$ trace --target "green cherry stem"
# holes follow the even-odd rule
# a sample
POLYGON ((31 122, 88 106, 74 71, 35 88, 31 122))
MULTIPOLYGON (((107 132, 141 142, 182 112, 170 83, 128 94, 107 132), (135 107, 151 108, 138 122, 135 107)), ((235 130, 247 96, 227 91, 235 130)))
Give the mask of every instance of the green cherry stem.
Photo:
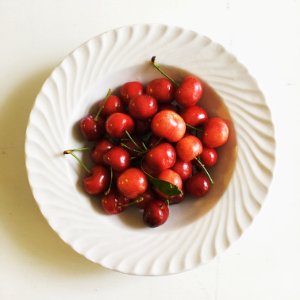
POLYGON ((98 111, 94 119, 97 122, 99 119, 101 113, 104 108, 105 105, 107 100, 111 94, 111 89, 109 89, 106 95, 104 101, 103 99, 103 104, 100 106, 98 111))
POLYGON ((131 136, 129 132, 126 130, 125 132, 130 141, 139 149, 142 151, 144 150, 135 142, 135 141, 131 136))
POLYGON ((204 131, 200 128, 198 128, 193 126, 186 123, 186 127, 187 127, 194 130, 201 132, 204 131))
POLYGON ((104 195, 108 195, 110 193, 112 185, 113 177, 113 171, 111 167, 110 168, 110 181, 109 185, 107 189, 104 193, 104 195))
POLYGON ((172 78, 163 71, 158 63, 155 62, 156 58, 156 56, 154 56, 151 58, 151 62, 154 67, 155 68, 164 76, 168 79, 177 87, 180 85, 172 78))
POLYGON ((125 148, 129 150, 140 154, 143 153, 143 152, 132 148, 123 143, 120 144, 120 145, 125 148))
MULTIPOLYGON (((63 153, 64 155, 69 154, 75 158, 80 165, 86 172, 90 174, 91 173, 90 169, 86 166, 82 160, 78 158, 78 157, 74 152, 73 150, 65 150, 63 153)), ((82 148, 77 148, 80 149, 82 148)), ((78 151, 77 149, 76 151, 78 151)))
POLYGON ((195 159, 199 165, 200 165, 202 169, 205 173, 209 179, 212 185, 213 183, 214 185, 214 182, 211 176, 208 171, 204 165, 201 161, 199 157, 196 157, 195 159))

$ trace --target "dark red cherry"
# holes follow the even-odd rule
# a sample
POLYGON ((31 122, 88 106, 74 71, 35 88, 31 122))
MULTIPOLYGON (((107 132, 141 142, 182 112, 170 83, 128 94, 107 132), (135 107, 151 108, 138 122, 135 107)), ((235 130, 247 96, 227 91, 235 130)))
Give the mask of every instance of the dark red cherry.
POLYGON ((197 197, 201 197, 207 194, 210 188, 210 182, 208 178, 204 173, 200 172, 201 173, 198 173, 189 178, 185 183, 185 190, 187 193, 197 197))
POLYGON ((185 198, 186 198, 184 194, 176 196, 174 196, 169 198, 169 203, 170 205, 175 204, 181 203, 181 202, 185 200, 185 198))
POLYGON ((159 78, 153 80, 149 82, 146 88, 146 93, 149 95, 153 96, 158 102, 163 103, 169 102, 173 100, 174 94, 174 87, 171 81, 165 78, 159 78))
POLYGON ((152 228, 157 227, 165 223, 168 218, 169 214, 169 209, 167 205, 163 201, 159 200, 155 200, 148 203, 144 210, 143 217, 144 222, 147 226, 152 227, 152 228))
POLYGON ((175 98, 176 102, 184 107, 188 107, 196 105, 196 104, 200 99, 202 95, 203 91, 203 86, 199 79, 194 76, 190 75, 189 75, 185 77, 180 85, 177 89, 175 93, 175 98))
POLYGON ((145 162, 152 170, 156 172, 160 172, 166 169, 172 168, 176 161, 176 153, 174 148, 171 144, 167 143, 162 143, 158 145, 149 150, 145 156, 144 160, 145 162))
POLYGON ((130 115, 136 119, 140 119, 142 120, 147 119, 151 117, 156 113, 158 108, 156 99, 148 95, 140 95, 131 99, 129 103, 129 107, 128 107, 130 115))
POLYGON ((143 120, 135 120, 135 134, 138 136, 142 136, 150 132, 151 128, 151 119, 147 119, 143 120))
POLYGON ((120 94, 121 98, 124 102, 124 103, 128 105, 130 100, 135 97, 142 94, 143 92, 143 86, 140 82, 134 81, 132 82, 128 82, 121 86, 120 90, 120 94))
POLYGON ((117 182, 117 187, 120 193, 126 197, 130 199, 135 199, 146 191, 148 187, 148 183, 147 179, 145 175, 140 169, 136 168, 130 168, 126 170, 118 177, 117 182))
POLYGON ((130 201, 129 199, 120 194, 115 191, 112 190, 108 195, 106 195, 101 199, 101 203, 102 207, 107 214, 118 214, 125 210, 127 208, 130 201))
POLYGON ((207 112, 202 108, 196 105, 195 106, 187 107, 186 110, 185 108, 181 114, 182 117, 186 123, 192 126, 196 127, 206 122, 208 118, 207 112))
POLYGON ((179 175, 183 181, 187 179, 191 176, 193 167, 191 162, 186 162, 179 159, 178 159, 172 168, 178 175, 179 173, 179 175))
POLYGON ((218 156, 216 150, 213 148, 208 148, 204 147, 202 152, 200 156, 200 159, 205 166, 210 167, 214 166, 216 164, 218 156))
POLYGON ((103 135, 104 131, 104 122, 100 117, 98 121, 96 121, 92 115, 88 115, 87 117, 83 118, 80 122, 80 130, 84 138, 90 141, 94 141, 98 139, 103 135))
POLYGON ((134 129, 134 122, 132 118, 128 115, 123 113, 113 113, 113 114, 109 116, 105 123, 105 127, 108 134, 115 138, 121 138, 125 136, 126 136, 125 131, 127 131, 130 133, 132 133, 134 129))
POLYGON ((111 149, 104 154, 103 160, 107 165, 111 166, 113 170, 121 172, 128 168, 130 164, 130 155, 124 148, 117 146, 111 149))
POLYGON ((109 173, 108 172, 106 168, 102 166, 94 166, 91 171, 91 175, 89 175, 83 179, 83 183, 84 189, 88 194, 94 195, 99 194, 105 191, 108 186, 110 179, 109 173))
MULTIPOLYGON (((102 110, 102 114, 103 116, 107 116, 117 112, 123 112, 125 111, 123 103, 119 97, 115 95, 110 95, 107 99, 105 103, 104 107, 102 110)), ((99 105, 99 107, 102 107, 103 105, 103 101, 105 100, 102 100, 99 105)))
POLYGON ((91 159, 97 164, 102 164, 104 163, 103 158, 104 154, 109 150, 113 148, 114 145, 109 141, 105 139, 103 139, 98 142, 93 150, 92 149, 91 155, 91 159))
POLYGON ((137 201, 136 206, 141 209, 144 209, 147 204, 151 201, 152 201, 157 198, 157 197, 152 190, 148 189, 143 194, 139 196, 136 200, 137 201))

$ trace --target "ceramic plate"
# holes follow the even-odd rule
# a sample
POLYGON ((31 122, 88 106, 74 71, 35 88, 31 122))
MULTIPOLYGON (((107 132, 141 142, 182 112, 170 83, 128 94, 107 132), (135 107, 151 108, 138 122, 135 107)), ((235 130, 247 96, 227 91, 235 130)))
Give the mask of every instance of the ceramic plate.
POLYGON ((177 273, 193 268, 207 262, 223 251, 239 237, 257 214, 266 196, 272 177, 275 144, 273 127, 270 114, 263 95, 255 81, 238 61, 220 45, 201 35, 189 30, 161 25, 134 25, 110 31, 91 39, 66 57, 45 82, 37 98, 31 113, 26 135, 26 162, 29 180, 33 193, 42 213, 59 236, 76 251, 90 260, 110 269, 132 274, 145 275, 159 275, 177 273), (155 229, 146 228, 143 224, 140 211, 131 209, 119 215, 111 216, 105 215, 99 207, 99 199, 88 197, 82 190, 79 178, 80 171, 75 161, 62 155, 62 150, 83 145, 78 133, 78 121, 104 96, 109 88, 116 88, 126 81, 140 80, 144 83, 161 75, 151 67, 149 61, 153 55, 172 76, 179 80, 186 74, 191 73, 202 79, 205 85, 205 91, 200 103, 208 112, 210 116, 220 116, 227 120, 231 132, 229 142, 219 150, 219 162, 212 172, 215 182, 213 189, 205 198, 186 201, 179 205, 170 206, 170 219, 162 226, 155 229))

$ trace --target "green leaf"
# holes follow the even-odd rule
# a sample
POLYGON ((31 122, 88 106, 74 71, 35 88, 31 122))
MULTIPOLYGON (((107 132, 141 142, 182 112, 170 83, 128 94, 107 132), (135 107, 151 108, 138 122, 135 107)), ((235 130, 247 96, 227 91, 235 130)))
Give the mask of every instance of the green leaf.
POLYGON ((182 192, 177 186, 172 184, 168 182, 151 176, 152 175, 147 174, 147 176, 152 185, 158 190, 167 196, 174 196, 181 195, 182 193, 182 192))

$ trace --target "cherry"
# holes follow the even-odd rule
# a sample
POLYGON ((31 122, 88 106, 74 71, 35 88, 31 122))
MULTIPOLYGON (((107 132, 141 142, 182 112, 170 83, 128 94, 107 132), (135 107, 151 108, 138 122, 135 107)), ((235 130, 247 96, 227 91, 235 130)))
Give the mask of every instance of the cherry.
POLYGON ((153 80, 149 82, 146 88, 146 93, 149 95, 153 96, 158 102, 163 103, 169 102, 173 100, 174 94, 174 87, 171 81, 165 78, 159 78, 153 80))
POLYGON ((135 97, 130 100, 128 109, 131 116, 137 119, 147 119, 153 116, 157 111, 157 103, 156 99, 148 95, 140 95, 135 97))
POLYGON ((179 175, 183 181, 187 179, 191 176, 193 167, 191 162, 186 162, 181 160, 177 160, 173 167, 172 168, 178 175, 179 173, 179 175))
POLYGON ((91 171, 91 175, 89 175, 83 179, 83 183, 85 191, 89 194, 94 195, 99 194, 105 191, 105 190, 108 186, 110 179, 109 173, 108 172, 105 167, 101 166, 94 166, 91 171))
POLYGON ((176 144, 176 152, 179 158, 183 161, 190 161, 197 157, 202 151, 202 144, 200 140, 195 136, 191 135, 188 135, 184 137, 176 144))
POLYGON ((109 116, 105 123, 105 127, 108 134, 115 138, 121 138, 125 136, 127 131, 130 133, 132 133, 134 129, 134 122, 132 118, 128 115, 123 113, 113 113, 113 114, 109 116))
POLYGON ((123 112, 125 111, 123 103, 119 97, 115 95, 110 95, 106 100, 102 100, 99 105, 99 106, 101 109, 104 103, 104 106, 102 110, 102 112, 103 116, 107 116, 117 112, 123 112))
POLYGON ((152 190, 148 189, 141 195, 136 199, 137 203, 136 204, 138 208, 143 209, 144 209, 147 204, 155 199, 155 195, 152 190))
POLYGON ((171 197, 170 199, 169 197, 169 204, 177 204, 183 201, 184 201, 185 197, 185 195, 183 194, 180 195, 171 197))
POLYGON ((104 154, 103 160, 107 165, 111 166, 113 170, 121 172, 128 168, 130 164, 130 157, 129 153, 123 148, 118 146, 114 147, 104 154))
POLYGON ((197 127, 197 126, 206 122, 208 118, 207 112, 201 107, 200 107, 196 105, 195 106, 187 107, 181 114, 182 117, 186 123, 192 126, 197 127))
POLYGON ((130 201, 129 199, 118 193, 114 191, 110 191, 108 195, 106 195, 101 199, 101 203, 102 207, 107 214, 118 214, 125 210, 127 208, 130 201))
POLYGON ((202 95, 203 91, 203 86, 199 79, 194 76, 190 75, 189 75, 185 77, 180 85, 177 89, 175 93, 175 100, 176 100, 178 104, 182 105, 183 107, 187 107, 194 106, 200 99, 202 95))
POLYGON ((92 115, 88 115, 80 121, 80 130, 84 138, 85 138, 90 141, 94 141, 100 138, 104 132, 104 122, 100 117, 97 121, 92 115))
POLYGON ((143 217, 144 223, 148 226, 153 228, 161 225, 165 223, 168 218, 169 214, 169 209, 167 205, 163 201, 159 200, 155 200, 148 203, 144 210, 143 217))
POLYGON ((203 164, 208 167, 211 167, 215 165, 217 161, 218 156, 216 150, 212 148, 206 148, 204 147, 202 152, 200 156, 200 158, 203 164))
POLYGON ((91 159, 97 164, 102 164, 104 163, 103 158, 104 154, 109 150, 113 148, 113 144, 109 141, 106 139, 102 139, 97 143, 95 147, 91 153, 91 159))
POLYGON ((223 145, 227 142, 229 134, 229 129, 226 123, 223 119, 215 117, 208 119, 208 120, 205 125, 204 128, 202 136, 202 140, 205 146, 210 148, 214 148, 219 147, 223 145))
POLYGON ((142 194, 146 191, 148 186, 148 183, 147 179, 145 175, 140 169, 136 168, 130 168, 126 170, 118 177, 117 182, 117 187, 120 193, 126 197, 130 199, 132 199, 136 198, 142 194))
POLYGON ((210 188, 210 182, 207 176, 203 173, 198 173, 188 179, 185 184, 185 188, 186 192, 192 195, 197 197, 201 197, 208 193, 208 192, 210 188))
POLYGON ((162 143, 158 145, 149 150, 146 154, 144 160, 147 166, 148 165, 153 171, 157 172, 160 172, 166 169, 172 168, 176 161, 176 153, 174 148, 171 144, 167 143, 162 143))
POLYGON ((134 81, 132 82, 128 82, 122 85, 120 89, 120 94, 121 98, 124 102, 124 103, 128 105, 130 100, 135 97, 142 94, 143 92, 143 86, 140 82, 134 81))
MULTIPOLYGON (((165 169, 167 170, 164 170, 159 174, 158 179, 169 182, 170 183, 178 187, 179 190, 182 190, 182 181, 180 175, 174 171, 170 169, 165 169)), ((168 198, 168 196, 164 194, 164 193, 158 190, 156 190, 157 193, 163 197, 168 198)))
POLYGON ((157 177, 160 171, 154 170, 149 164, 144 161, 146 160, 142 160, 141 167, 144 172, 154 177, 157 177))
POLYGON ((151 124, 151 128, 154 135, 165 138, 171 142, 176 142, 180 140, 184 135, 186 131, 186 126, 184 120, 181 118, 182 117, 173 111, 168 110, 164 110, 159 112, 153 117, 151 124))

